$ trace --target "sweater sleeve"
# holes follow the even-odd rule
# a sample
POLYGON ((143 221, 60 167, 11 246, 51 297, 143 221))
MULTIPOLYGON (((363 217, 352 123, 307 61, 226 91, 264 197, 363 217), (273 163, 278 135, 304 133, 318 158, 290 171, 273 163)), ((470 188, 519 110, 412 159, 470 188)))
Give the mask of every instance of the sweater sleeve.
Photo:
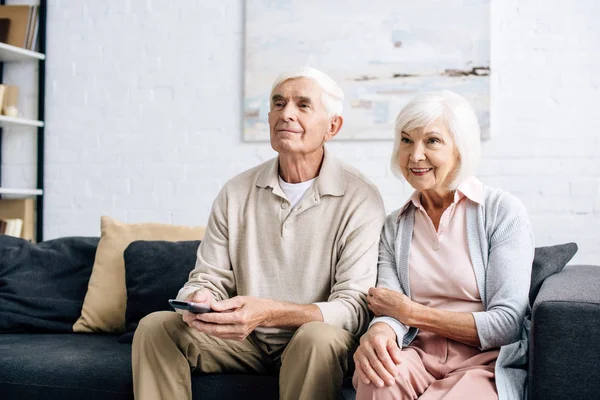
MULTIPOLYGON (((377 287, 381 287, 397 291, 406 294, 402 289, 399 276, 398 275, 395 254, 395 243, 397 232, 397 211, 388 217, 382 232, 379 246, 378 271, 377 287)), ((370 324, 369 327, 379 322, 387 323, 395 332, 398 345, 401 349, 404 337, 408 331, 408 327, 406 325, 394 318, 389 316, 381 316, 373 319, 370 324)))
POLYGON ((203 288, 208 289, 216 300, 222 300, 233 296, 235 292, 235 282, 229 254, 229 235, 226 208, 227 200, 226 190, 227 186, 225 186, 214 201, 204 238, 198 249, 195 267, 191 272, 187 282, 177 295, 177 299, 184 300, 190 295, 203 288))
POLYGON ((385 217, 383 202, 379 194, 374 192, 356 211, 356 228, 352 229, 346 237, 341 248, 341 253, 336 266, 334 283, 328 301, 315 303, 319 308, 322 314, 324 322, 338 326, 356 335, 362 334, 367 328, 369 320, 369 313, 366 302, 366 298, 369 288, 375 285, 377 272, 375 267, 377 263, 378 240, 385 217))
POLYGON ((492 218, 491 223, 493 227, 488 245, 488 261, 485 280, 487 305, 486 311, 471 313, 474 317, 481 345, 480 349, 485 351, 518 341, 528 303, 528 295, 534 249, 532 230, 525 207, 519 200, 505 193, 498 202, 487 207, 486 218, 492 218))

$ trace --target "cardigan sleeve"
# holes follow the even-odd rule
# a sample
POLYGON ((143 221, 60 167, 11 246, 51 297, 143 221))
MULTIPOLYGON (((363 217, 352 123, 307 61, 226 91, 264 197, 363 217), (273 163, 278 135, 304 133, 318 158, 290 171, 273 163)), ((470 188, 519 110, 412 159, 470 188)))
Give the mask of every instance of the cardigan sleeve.
MULTIPOLYGON (((395 242, 397 234, 397 217, 398 213, 394 211, 387 219, 381 234, 379 247, 378 270, 377 287, 381 287, 397 291, 405 294, 401 286, 400 279, 398 275, 395 252, 395 242)), ((398 346, 402 348, 403 339, 408 331, 408 327, 393 317, 387 316, 380 316, 373 319, 369 325, 369 328, 375 324, 381 322, 388 324, 394 331, 396 335, 398 346)))
POLYGON ((485 279, 487 304, 486 311, 471 313, 474 317, 481 345, 479 349, 484 350, 495 348, 518 341, 528 304, 528 296, 534 248, 532 231, 525 207, 518 199, 511 195, 504 193, 498 199, 486 204, 486 211, 487 225, 492 227, 489 232, 488 259, 485 279))

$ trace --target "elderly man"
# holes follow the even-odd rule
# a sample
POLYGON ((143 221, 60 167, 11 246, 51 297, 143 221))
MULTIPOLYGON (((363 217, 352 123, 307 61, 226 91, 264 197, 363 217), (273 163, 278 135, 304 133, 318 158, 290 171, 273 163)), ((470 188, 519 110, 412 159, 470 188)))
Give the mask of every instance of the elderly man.
POLYGON ((140 322, 133 341, 133 372, 135 397, 139 399, 191 399, 191 373, 247 372, 252 373, 279 373, 281 399, 339 399, 341 383, 348 370, 359 335, 365 331, 369 321, 366 299, 367 291, 376 281, 379 236, 385 217, 383 204, 377 188, 357 171, 339 161, 323 145, 339 133, 343 122, 341 115, 343 96, 341 88, 327 75, 313 68, 303 68, 278 78, 272 87, 269 117, 271 146, 278 153, 277 157, 240 174, 227 182, 214 202, 204 239, 198 250, 196 266, 177 298, 210 307, 214 312, 201 314, 164 312, 153 313, 140 322))

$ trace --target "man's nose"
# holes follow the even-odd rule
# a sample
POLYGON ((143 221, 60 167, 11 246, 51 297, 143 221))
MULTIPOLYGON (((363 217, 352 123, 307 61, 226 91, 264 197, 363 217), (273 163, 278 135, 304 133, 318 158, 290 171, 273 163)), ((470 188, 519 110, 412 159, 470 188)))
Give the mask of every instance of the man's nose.
POLYGON ((289 103, 282 109, 281 119, 285 121, 293 121, 295 120, 297 115, 296 111, 296 107, 289 103))

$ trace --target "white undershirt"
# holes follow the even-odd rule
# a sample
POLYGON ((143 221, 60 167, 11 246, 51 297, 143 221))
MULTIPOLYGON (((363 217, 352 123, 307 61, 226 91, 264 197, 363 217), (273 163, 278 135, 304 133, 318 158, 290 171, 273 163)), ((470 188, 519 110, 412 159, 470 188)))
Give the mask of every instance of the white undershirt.
POLYGON ((316 178, 312 179, 308 181, 294 184, 289 183, 285 182, 279 175, 279 183, 281 188, 290 202, 293 209, 300 201, 306 192, 310 187, 316 178))

